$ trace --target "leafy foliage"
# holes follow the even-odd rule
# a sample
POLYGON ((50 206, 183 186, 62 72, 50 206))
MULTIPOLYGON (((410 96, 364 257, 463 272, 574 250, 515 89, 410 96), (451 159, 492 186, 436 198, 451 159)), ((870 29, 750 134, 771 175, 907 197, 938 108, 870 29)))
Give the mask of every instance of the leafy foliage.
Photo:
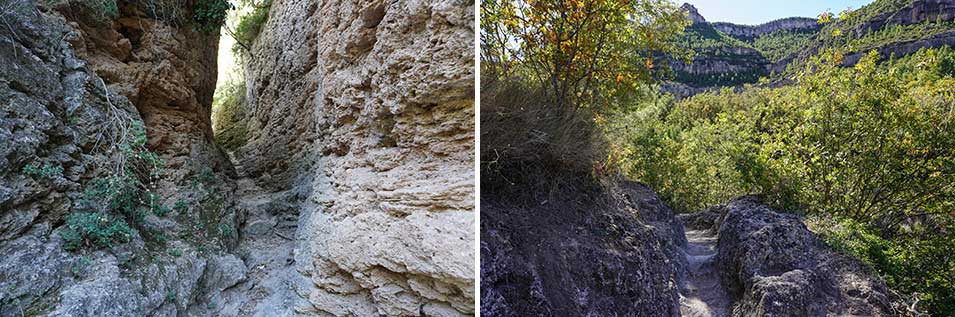
POLYGON ((670 2, 661 0, 614 1, 596 0, 530 1, 495 0, 482 2, 481 9, 482 26, 481 33, 482 50, 481 55, 484 73, 497 78, 516 76, 527 78, 544 89, 546 99, 559 109, 578 109, 584 107, 599 109, 613 105, 615 98, 626 96, 654 77, 653 73, 667 65, 653 61, 657 54, 677 53, 671 39, 681 32, 687 22, 683 13, 670 2))
POLYGON ((210 33, 216 33, 225 22, 228 14, 228 11, 234 9, 234 6, 226 0, 198 0, 193 9, 194 14, 193 19, 196 24, 199 31, 210 33))
POLYGON ((62 178, 63 166, 54 166, 48 163, 44 163, 41 167, 37 161, 28 165, 24 166, 23 173, 27 175, 32 177, 41 179, 50 180, 58 178, 62 178))
POLYGON ((760 193, 782 209, 857 223, 846 230, 859 232, 847 250, 870 262, 893 288, 909 293, 918 293, 926 308, 935 313, 950 311, 955 287, 951 274, 955 259, 946 254, 955 236, 955 137, 955 53, 951 49, 925 50, 908 57, 878 64, 880 56, 872 51, 851 68, 841 68, 844 51, 831 51, 812 58, 796 78, 795 85, 773 89, 751 88, 738 93, 729 90, 697 96, 674 104, 663 100, 642 104, 636 112, 621 113, 605 127, 624 160, 623 167, 633 177, 650 184, 678 211, 694 211, 746 193, 760 193))
POLYGON ((269 16, 269 11, 272 4, 272 0, 264 0, 257 3, 253 1, 246 1, 244 4, 252 8, 250 12, 240 17, 234 31, 231 31, 236 42, 233 47, 233 52, 239 52, 243 50, 248 50, 252 42, 257 38, 269 16))
POLYGON ((116 0, 71 0, 71 3, 77 3, 87 8, 99 22, 107 22, 117 17, 119 13, 118 6, 116 0))
POLYGON ((729 49, 738 47, 747 48, 753 47, 748 43, 728 35, 716 29, 711 25, 706 23, 698 23, 686 27, 684 33, 675 39, 676 43, 682 48, 691 50, 697 54, 705 52, 709 54, 716 54, 717 57, 723 54, 733 54, 729 49))
POLYGON ((246 86, 243 80, 230 81, 218 89, 214 98, 212 119, 214 128, 214 135, 216 142, 228 150, 233 151, 246 144, 249 137, 248 124, 246 118, 246 86))
POLYGON ((116 242, 128 242, 129 224, 137 225, 142 224, 146 216, 150 213, 163 216, 169 212, 169 208, 163 205, 160 197, 149 190, 148 184, 159 177, 163 163, 156 154, 146 149, 146 132, 141 122, 134 120, 128 132, 130 136, 122 139, 128 140, 116 146, 124 164, 120 173, 94 178, 86 183, 84 193, 76 202, 73 213, 67 217, 67 228, 60 234, 68 241, 67 248, 73 250, 79 247, 110 247, 116 242), (113 239, 117 234, 127 237, 122 239, 113 239))
POLYGON ((793 31, 787 30, 781 30, 762 35, 754 40, 753 47, 759 51, 771 62, 778 62, 806 48, 809 44, 815 32, 807 30, 797 30, 793 31))
POLYGON ((60 232, 65 241, 64 248, 68 250, 75 250, 86 247, 110 248, 117 243, 122 243, 129 242, 132 236, 132 230, 124 220, 111 214, 99 213, 73 213, 67 216, 65 229, 60 232))

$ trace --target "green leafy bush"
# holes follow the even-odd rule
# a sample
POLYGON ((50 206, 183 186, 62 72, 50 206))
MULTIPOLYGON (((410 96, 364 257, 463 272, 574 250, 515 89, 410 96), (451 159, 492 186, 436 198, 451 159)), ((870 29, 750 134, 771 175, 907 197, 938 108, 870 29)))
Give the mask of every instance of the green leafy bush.
POLYGON ((217 89, 213 103, 213 111, 212 118, 214 129, 214 137, 217 143, 227 150, 233 151, 246 144, 249 138, 249 134, 247 121, 246 96, 246 88, 245 81, 231 81, 217 89))
POLYGON ((893 288, 911 294, 918 293, 925 307, 933 313, 949 311, 954 304, 955 283, 949 282, 955 260, 945 250, 955 238, 955 216, 951 212, 955 206, 955 125, 953 120, 955 93, 955 52, 947 49, 925 50, 911 56, 878 64, 880 57, 873 51, 851 68, 841 67, 844 52, 833 51, 811 58, 793 85, 777 88, 750 88, 738 93, 731 90, 699 95, 676 103, 662 101, 638 105, 639 110, 622 113, 605 126, 629 176, 650 184, 678 212, 696 211, 742 194, 757 193, 781 209, 855 222, 844 232, 857 232, 844 249, 870 263, 893 288))
POLYGON ((49 180, 58 178, 62 178, 63 166, 54 166, 48 163, 44 163, 41 167, 37 161, 28 165, 24 166, 23 173, 34 178, 49 180))
POLYGON ((119 13, 118 6, 116 0, 71 0, 71 3, 77 3, 82 6, 86 7, 97 21, 105 23, 117 17, 119 13))
POLYGON ((110 214, 100 213, 74 213, 67 216, 65 229, 60 232, 65 241, 64 249, 71 250, 76 250, 83 247, 102 248, 110 248, 118 243, 122 243, 129 242, 132 236, 132 230, 129 226, 123 219, 110 214))
MULTIPOLYGON (((159 177, 163 163, 156 154, 149 151, 146 147, 147 137, 141 121, 134 120, 124 126, 125 135, 117 140, 124 140, 114 146, 115 155, 111 161, 120 163, 112 173, 92 179, 85 184, 83 195, 76 202, 73 213, 67 216, 67 224, 68 230, 64 231, 64 237, 68 242, 68 249, 73 250, 79 247, 110 247, 114 243, 105 243, 109 234, 129 232, 131 223, 133 227, 141 226, 149 212, 163 217, 170 209, 161 204, 161 197, 151 192, 148 185, 159 177), (92 222, 94 215, 103 223, 92 222), (101 225, 100 231, 94 225, 101 225)), ((128 242, 128 238, 110 241, 128 242)), ((149 233, 149 230, 140 230, 141 233, 149 233)))
POLYGON ((234 9, 234 6, 225 0, 199 0, 195 5, 193 9, 194 14, 193 19, 196 24, 199 31, 209 33, 213 33, 217 32, 227 19, 228 11, 234 9))
POLYGON ((258 3, 250 1, 244 4, 252 7, 250 12, 240 17, 233 35, 236 41, 233 47, 233 52, 239 52, 250 47, 252 42, 257 38, 269 16, 269 12, 272 2, 271 0, 265 0, 258 3))

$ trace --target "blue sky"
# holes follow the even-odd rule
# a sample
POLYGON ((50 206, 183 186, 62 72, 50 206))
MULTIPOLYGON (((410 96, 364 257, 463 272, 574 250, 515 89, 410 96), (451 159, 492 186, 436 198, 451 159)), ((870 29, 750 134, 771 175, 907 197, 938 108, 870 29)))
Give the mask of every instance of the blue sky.
POLYGON ((679 5, 685 2, 694 5, 708 22, 728 22, 753 25, 762 23, 781 18, 794 16, 815 17, 820 13, 828 9, 834 13, 838 13, 848 7, 856 9, 864 5, 872 2, 872 0, 673 0, 679 5))

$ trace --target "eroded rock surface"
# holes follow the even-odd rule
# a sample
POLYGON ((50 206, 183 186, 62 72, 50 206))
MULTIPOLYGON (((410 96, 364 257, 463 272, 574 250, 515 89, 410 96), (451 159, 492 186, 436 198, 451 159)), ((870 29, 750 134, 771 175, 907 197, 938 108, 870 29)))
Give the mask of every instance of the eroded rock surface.
POLYGON ((576 188, 565 190, 526 206, 519 205, 490 197, 482 197, 481 282, 482 316, 524 316, 543 315, 566 316, 680 316, 679 287, 686 265, 682 250, 686 243, 681 224, 669 209, 645 185, 625 182, 607 190, 585 190, 576 188))
MULTIPOLYGON (((114 17, 102 17, 88 7, 61 2, 18 0, 0 2, 0 131, 0 255, 0 315, 105 316, 166 316, 184 314, 190 307, 205 306, 204 296, 241 278, 242 270, 208 271, 218 262, 212 258, 226 255, 235 234, 214 233, 219 228, 235 227, 236 214, 228 211, 229 199, 217 194, 214 205, 197 202, 204 188, 229 188, 228 182, 195 184, 196 190, 182 185, 198 172, 197 167, 218 167, 208 173, 210 178, 221 177, 227 167, 218 165, 220 155, 212 144, 207 122, 215 71, 204 68, 215 64, 215 36, 200 35, 185 25, 177 25, 147 14, 142 4, 121 3, 114 17), (169 163, 152 190, 169 208, 178 199, 189 203, 163 216, 144 214, 140 220, 127 219, 134 228, 128 241, 109 248, 85 248, 66 252, 62 235, 66 216, 76 211, 91 180, 115 173, 117 137, 131 135, 119 130, 144 121, 150 148, 169 163), (63 169, 48 175, 29 175, 24 168, 29 165, 63 169), (212 281, 210 290, 200 283, 205 277, 212 281)), ((182 7, 182 14, 191 14, 191 7, 182 7)))
POLYGON ((722 217, 719 233, 717 264, 724 285, 734 300, 733 316, 894 316, 893 299, 883 282, 870 276, 858 261, 833 251, 811 233, 796 215, 775 212, 761 202, 759 198, 752 196, 744 196, 719 207, 722 217))
POLYGON ((273 192, 293 191, 304 197, 293 206, 299 216, 294 245, 294 260, 286 280, 293 290, 280 296, 296 313, 344 315, 421 315, 448 316, 474 314, 474 193, 473 153, 474 127, 473 1, 302 1, 278 0, 272 4, 269 20, 254 44, 246 66, 250 141, 236 152, 237 160, 260 187, 273 192))

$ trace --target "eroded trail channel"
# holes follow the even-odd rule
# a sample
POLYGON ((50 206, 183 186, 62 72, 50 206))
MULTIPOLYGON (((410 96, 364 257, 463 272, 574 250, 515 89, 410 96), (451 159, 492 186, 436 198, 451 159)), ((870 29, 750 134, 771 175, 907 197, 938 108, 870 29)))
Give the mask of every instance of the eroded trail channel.
POLYGON ((721 283, 715 261, 717 252, 716 248, 717 242, 717 236, 705 230, 687 230, 686 235, 688 243, 685 251, 688 265, 686 281, 682 288, 681 301, 681 316, 695 317, 728 316, 729 299, 721 283))

